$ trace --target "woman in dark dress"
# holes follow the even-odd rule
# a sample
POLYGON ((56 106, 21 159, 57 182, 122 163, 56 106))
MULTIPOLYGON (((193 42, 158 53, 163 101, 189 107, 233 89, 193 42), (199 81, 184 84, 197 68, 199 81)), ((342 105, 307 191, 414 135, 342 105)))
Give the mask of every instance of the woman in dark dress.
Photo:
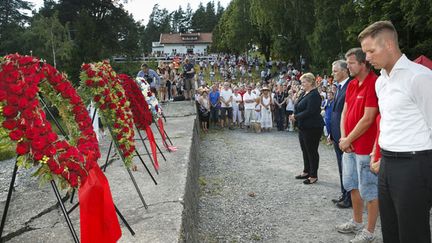
POLYGON ((311 73, 306 73, 300 77, 302 87, 304 91, 295 104, 294 114, 290 116, 291 120, 296 122, 299 130, 299 140, 303 155, 304 168, 302 173, 294 177, 297 179, 307 179, 302 182, 305 184, 314 184, 318 179, 319 156, 318 151, 319 142, 322 135, 324 123, 321 114, 321 97, 316 88, 315 76, 311 73))

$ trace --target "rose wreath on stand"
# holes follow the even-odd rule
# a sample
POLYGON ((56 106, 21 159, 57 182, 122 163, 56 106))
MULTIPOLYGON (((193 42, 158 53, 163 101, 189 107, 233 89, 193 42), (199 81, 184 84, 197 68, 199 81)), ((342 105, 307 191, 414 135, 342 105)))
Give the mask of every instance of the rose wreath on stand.
POLYGON ((159 127, 158 128, 160 133, 162 137, 163 144, 168 151, 176 151, 177 149, 176 147, 168 145, 165 134, 163 120, 162 122, 163 113, 161 107, 160 107, 157 99, 150 89, 150 85, 145 79, 141 77, 137 77, 136 82, 139 86, 148 104, 149 108, 152 113, 153 117, 153 120, 158 123, 159 127))
POLYGON ((89 102, 92 98, 99 110, 103 121, 110 128, 112 139, 118 142, 120 152, 121 152, 124 157, 124 162, 127 167, 131 167, 135 150, 134 139, 133 120, 132 113, 123 88, 113 69, 107 61, 102 62, 86 64, 82 65, 80 74, 81 84, 80 90, 84 100, 89 102))
POLYGON ((81 242, 91 242, 94 236, 99 237, 109 242, 115 242, 121 235, 120 227, 116 215, 108 183, 105 177, 97 165, 97 161, 100 156, 98 144, 91 125, 91 121, 83 102, 65 75, 60 73, 51 65, 44 63, 33 57, 14 54, 0 58, 0 118, 1 126, 9 131, 9 138, 16 143, 17 165, 23 167, 40 166, 35 174, 44 182, 52 180, 59 182, 62 188, 79 188, 81 228, 81 242), (40 105, 38 93, 40 93, 56 106, 68 127, 70 140, 60 139, 53 130, 43 110, 40 105), (104 202, 96 207, 100 208, 99 213, 94 213, 92 202, 101 201, 102 197, 104 202), (103 222, 110 219, 110 223, 95 225, 89 222, 103 222))
POLYGON ((119 74, 118 77, 123 88, 124 88, 126 96, 130 104, 133 116, 133 119, 137 128, 138 129, 146 131, 147 137, 149 139, 150 145, 153 155, 154 166, 157 171, 159 167, 157 156, 156 145, 154 135, 150 127, 152 120, 152 114, 149 109, 149 107, 139 87, 132 78, 127 75, 123 74, 119 74))

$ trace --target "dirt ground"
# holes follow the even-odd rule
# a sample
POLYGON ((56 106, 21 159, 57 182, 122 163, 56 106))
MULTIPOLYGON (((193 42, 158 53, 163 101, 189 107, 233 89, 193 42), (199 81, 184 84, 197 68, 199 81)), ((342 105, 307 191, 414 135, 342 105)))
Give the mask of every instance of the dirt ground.
MULTIPOLYGON (((355 236, 338 233, 335 229, 335 225, 348 221, 351 217, 351 209, 339 209, 330 200, 338 197, 340 192, 336 158, 332 147, 321 142, 319 150, 320 156, 319 179, 317 183, 312 185, 304 185, 302 181, 293 178, 303 170, 301 151, 298 141, 297 132, 281 132, 275 131, 257 134, 240 129, 233 130, 222 130, 215 128, 207 134, 202 135, 200 176, 199 180, 201 191, 199 206, 199 242, 323 242, 327 243, 342 242, 347 242, 355 236)), ((379 219, 375 242, 382 242, 379 219)))

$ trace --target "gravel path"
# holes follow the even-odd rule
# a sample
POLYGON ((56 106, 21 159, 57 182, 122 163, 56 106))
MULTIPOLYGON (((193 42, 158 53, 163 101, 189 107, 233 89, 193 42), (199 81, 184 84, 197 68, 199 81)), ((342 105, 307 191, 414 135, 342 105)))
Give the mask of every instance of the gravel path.
MULTIPOLYGON (((202 135, 200 167, 199 237, 200 242, 333 242, 349 242, 355 235, 344 235, 335 231, 334 226, 350 219, 351 215, 351 209, 337 209, 330 200, 339 196, 339 182, 335 157, 332 147, 321 143, 319 148, 320 156, 319 181, 313 185, 303 185, 301 180, 293 179, 302 169, 302 158, 297 133, 275 132, 257 134, 240 129, 234 131, 215 129, 206 134, 202 135)), ((378 239, 374 242, 382 242, 378 221, 378 239)))

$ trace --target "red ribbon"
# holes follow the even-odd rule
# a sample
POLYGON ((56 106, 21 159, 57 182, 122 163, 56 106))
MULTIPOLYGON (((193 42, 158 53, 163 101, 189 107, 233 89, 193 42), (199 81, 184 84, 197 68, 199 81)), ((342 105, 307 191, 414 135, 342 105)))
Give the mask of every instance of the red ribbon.
POLYGON ((168 143, 166 141, 166 137, 165 133, 164 126, 162 119, 159 118, 158 121, 159 128, 158 126, 158 128, 162 138, 164 147, 169 151, 171 151, 169 152, 177 151, 177 148, 173 146, 168 145, 168 143))
POLYGON ((115 243, 122 235, 111 194, 109 185, 107 179, 98 166, 96 166, 90 170, 87 179, 81 186, 79 190, 80 214, 81 240, 82 243, 115 243))
POLYGON ((154 135, 150 127, 151 126, 146 126, 146 131, 147 137, 149 140, 151 149, 153 156, 154 166, 157 171, 159 168, 159 166, 157 157, 156 144, 155 140, 154 135))

